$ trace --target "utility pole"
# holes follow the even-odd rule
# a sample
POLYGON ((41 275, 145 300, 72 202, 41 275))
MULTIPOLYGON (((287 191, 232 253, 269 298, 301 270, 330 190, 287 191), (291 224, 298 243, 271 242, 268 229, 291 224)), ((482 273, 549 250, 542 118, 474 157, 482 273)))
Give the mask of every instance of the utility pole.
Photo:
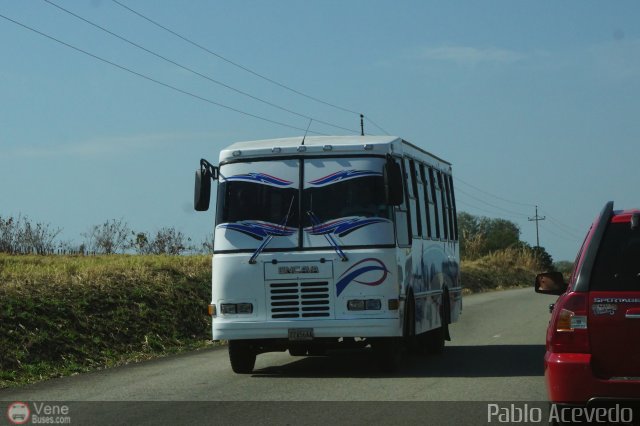
POLYGON ((535 209, 535 216, 532 218, 528 218, 529 221, 535 221, 536 223, 536 246, 540 248, 539 241, 539 235, 538 222, 546 219, 546 216, 539 216, 538 213, 538 207, 536 204, 535 209))

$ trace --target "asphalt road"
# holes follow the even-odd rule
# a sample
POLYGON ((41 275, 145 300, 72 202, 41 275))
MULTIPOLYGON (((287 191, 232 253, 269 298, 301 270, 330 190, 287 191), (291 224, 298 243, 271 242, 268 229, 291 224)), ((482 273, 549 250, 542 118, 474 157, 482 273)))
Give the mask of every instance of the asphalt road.
POLYGON ((285 353, 259 354, 253 375, 235 375, 230 368, 226 348, 215 348, 73 377, 52 380, 34 385, 0 391, 0 401, 55 401, 70 408, 72 424, 103 422, 107 424, 212 423, 219 424, 318 424, 329 422, 344 424, 424 424, 427 419, 433 424, 487 424, 487 403, 496 403, 508 407, 512 403, 521 408, 528 402, 541 406, 546 399, 543 375, 543 363, 545 330, 549 319, 548 306, 555 298, 535 294, 531 288, 466 296, 461 320, 449 328, 452 338, 442 355, 425 357, 406 355, 402 367, 395 374, 381 374, 368 351, 352 351, 333 354, 327 357, 292 357, 285 353))

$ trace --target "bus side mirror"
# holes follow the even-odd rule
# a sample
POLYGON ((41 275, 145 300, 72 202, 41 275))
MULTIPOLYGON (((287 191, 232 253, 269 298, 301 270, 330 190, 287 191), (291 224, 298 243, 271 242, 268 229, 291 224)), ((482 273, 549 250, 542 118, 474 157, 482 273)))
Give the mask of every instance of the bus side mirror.
POLYGON ((387 204, 393 206, 398 206, 402 204, 404 200, 403 195, 403 180, 401 168, 398 163, 389 156, 385 164, 383 173, 385 194, 387 204))
POLYGON ((194 203, 194 207, 196 211, 207 211, 210 203, 211 189, 211 179, 218 179, 218 168, 212 165, 206 160, 202 159, 200 165, 200 170, 196 170, 195 180, 194 203))

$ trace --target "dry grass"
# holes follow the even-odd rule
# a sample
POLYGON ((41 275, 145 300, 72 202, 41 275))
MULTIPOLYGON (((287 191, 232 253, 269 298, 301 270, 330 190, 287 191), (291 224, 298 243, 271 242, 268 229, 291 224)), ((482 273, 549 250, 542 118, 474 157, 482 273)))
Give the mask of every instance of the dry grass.
POLYGON ((106 367, 204 345, 211 336, 206 308, 210 298, 210 256, 100 256, 96 257, 68 256, 0 256, 0 387, 86 370, 106 367))
POLYGON ((466 293, 471 293, 492 290, 526 286, 532 286, 536 275, 542 268, 537 260, 530 251, 522 248, 509 248, 511 249, 500 250, 475 260, 463 260, 461 265, 462 281, 466 293))

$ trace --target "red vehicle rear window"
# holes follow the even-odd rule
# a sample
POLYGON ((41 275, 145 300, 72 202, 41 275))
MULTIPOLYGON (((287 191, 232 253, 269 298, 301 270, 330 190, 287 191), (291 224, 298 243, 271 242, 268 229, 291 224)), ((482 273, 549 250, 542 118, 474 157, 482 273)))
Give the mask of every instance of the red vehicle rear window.
POLYGON ((640 229, 632 230, 629 221, 625 222, 610 223, 604 235, 593 269, 590 290, 603 291, 627 291, 640 290, 640 229))

